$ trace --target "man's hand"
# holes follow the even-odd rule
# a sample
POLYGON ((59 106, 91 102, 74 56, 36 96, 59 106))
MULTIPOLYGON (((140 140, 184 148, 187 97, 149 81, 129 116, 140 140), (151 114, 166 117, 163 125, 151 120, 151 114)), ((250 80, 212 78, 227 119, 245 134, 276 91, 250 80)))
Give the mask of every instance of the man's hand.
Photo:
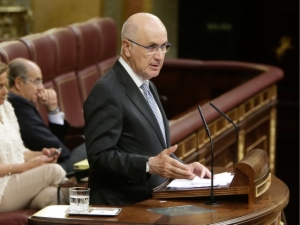
POLYGON ((171 154, 177 149, 177 145, 176 145, 164 150, 158 155, 154 157, 150 157, 149 160, 150 169, 149 173, 152 174, 157 174, 163 177, 168 178, 188 179, 189 177, 193 176, 192 172, 188 166, 176 160, 169 156, 171 154))
POLYGON ((161 176, 166 178, 181 179, 194 179, 195 176, 199 176, 201 178, 206 177, 211 178, 211 174, 209 170, 204 166, 198 162, 194 162, 190 164, 186 165, 176 160, 169 156, 171 154, 177 149, 177 145, 176 145, 164 150, 158 155, 154 157, 150 157, 149 160, 150 169, 149 173, 152 174, 157 174, 161 176))
POLYGON ((188 179, 193 179, 196 177, 194 176, 199 176, 201 178, 205 177, 210 178, 211 178, 211 172, 204 166, 198 162, 194 162, 192 163, 187 165, 192 173, 192 177, 191 175, 188 179))
POLYGON ((56 90, 50 89, 40 89, 38 93, 39 102, 47 107, 47 109, 49 112, 55 110, 58 106, 57 95, 55 91, 56 90))

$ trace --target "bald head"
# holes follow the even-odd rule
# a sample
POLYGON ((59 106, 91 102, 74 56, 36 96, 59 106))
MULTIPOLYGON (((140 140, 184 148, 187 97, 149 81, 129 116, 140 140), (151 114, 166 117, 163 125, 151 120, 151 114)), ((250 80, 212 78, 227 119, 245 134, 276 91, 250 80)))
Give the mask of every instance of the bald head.
POLYGON ((40 69, 37 64, 29 60, 22 58, 17 58, 9 62, 8 67, 9 65, 9 86, 12 87, 13 87, 15 83, 15 79, 18 77, 20 77, 25 81, 27 77, 28 73, 30 73, 37 70, 40 71, 40 69))
POLYGON ((157 76, 159 73, 164 61, 168 41, 166 28, 158 17, 148 13, 139 13, 131 16, 124 24, 122 30, 122 42, 121 55, 123 60, 129 65, 136 75, 140 76, 142 79, 147 80, 157 76))
POLYGON ((152 30, 156 30, 165 31, 166 33, 166 29, 164 25, 159 18, 152 14, 146 13, 138 13, 129 17, 125 23, 124 23, 121 34, 121 39, 127 39, 134 40, 138 39, 139 35, 144 32, 152 32, 152 30))

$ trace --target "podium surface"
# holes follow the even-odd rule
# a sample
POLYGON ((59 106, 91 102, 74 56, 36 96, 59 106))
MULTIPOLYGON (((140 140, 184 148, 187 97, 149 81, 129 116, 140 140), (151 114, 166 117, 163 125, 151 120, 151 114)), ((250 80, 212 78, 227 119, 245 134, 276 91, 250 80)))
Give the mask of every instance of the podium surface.
POLYGON ((151 199, 131 205, 120 207, 123 209, 118 216, 88 216, 66 215, 65 212, 69 206, 65 205, 51 206, 46 207, 30 217, 28 221, 28 225, 44 225, 48 224, 57 225, 63 224, 67 225, 78 224, 84 224, 88 225, 93 224, 174 224, 178 225, 209 224, 275 224, 280 225, 281 212, 287 204, 289 199, 289 191, 286 185, 279 179, 272 175, 272 182, 269 188, 263 195, 259 196, 253 204, 248 204, 246 196, 218 196, 217 200, 221 202, 219 206, 212 206, 204 205, 204 201, 207 200, 207 197, 173 199, 151 199), (202 213, 177 216, 168 216, 153 212, 148 209, 182 206, 194 205, 208 210, 202 213))

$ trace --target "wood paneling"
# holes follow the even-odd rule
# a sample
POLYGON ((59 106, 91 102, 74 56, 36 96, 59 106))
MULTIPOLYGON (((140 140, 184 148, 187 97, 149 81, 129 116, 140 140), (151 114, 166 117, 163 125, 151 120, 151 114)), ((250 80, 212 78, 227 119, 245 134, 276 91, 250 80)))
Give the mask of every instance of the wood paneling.
POLYGON ((72 23, 84 21, 94 17, 101 16, 102 0, 84 0, 86 1, 78 0, 53 0, 49 1, 31 0, 31 8, 34 14, 34 19, 32 23, 32 33, 42 32, 48 29, 55 27, 59 27, 66 26, 72 23))

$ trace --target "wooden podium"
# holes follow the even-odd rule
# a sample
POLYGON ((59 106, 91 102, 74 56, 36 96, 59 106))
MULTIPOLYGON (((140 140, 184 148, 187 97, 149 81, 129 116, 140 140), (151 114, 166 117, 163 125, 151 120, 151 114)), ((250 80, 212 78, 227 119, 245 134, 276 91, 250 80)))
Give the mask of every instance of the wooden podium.
MULTIPOLYGON (((226 186, 218 187, 214 188, 214 196, 231 195, 248 195, 248 204, 253 204, 255 201, 255 199, 267 191, 271 183, 271 174, 269 168, 269 159, 267 154, 264 150, 258 149, 254 149, 249 153, 239 162, 235 166, 234 178, 230 184, 226 186)), ((170 198, 193 197, 210 196, 211 192, 211 187, 199 188, 177 189, 179 188, 167 188, 167 186, 171 181, 170 179, 154 189, 152 197, 157 199, 164 198, 162 199, 170 198)), ((224 168, 216 168, 215 170, 218 172, 224 172, 229 170, 224 168)))
POLYGON ((73 225, 77 224, 93 225, 97 224, 108 225, 122 225, 127 224, 142 225, 158 224, 171 225, 200 225, 204 224, 223 225, 232 225, 236 224, 251 225, 255 224, 258 225, 279 225, 281 220, 281 212, 287 204, 289 199, 289 191, 286 185, 272 174, 272 183, 266 192, 257 198, 254 204, 248 204, 246 199, 237 195, 231 196, 219 196, 220 204, 217 206, 204 205, 203 203, 206 197, 198 197, 170 199, 149 199, 145 201, 130 205, 124 206, 119 206, 123 209, 118 216, 83 216, 77 215, 72 216, 65 213, 69 205, 59 205, 49 206, 41 210, 30 217, 28 221, 28 225, 73 225), (184 206, 189 205, 205 208, 212 211, 208 212, 178 216, 170 216, 164 215, 150 211, 152 209, 184 206))
MULTIPOLYGON (((281 220, 281 212, 288 203, 289 195, 289 191, 286 185, 269 172, 269 159, 265 151, 258 149, 253 149, 246 157, 236 164, 234 177, 230 185, 214 189, 214 193, 220 199, 220 204, 216 206, 208 205, 204 205, 203 200, 201 196, 210 196, 210 188, 198 188, 182 190, 167 189, 164 184, 154 190, 152 199, 125 206, 116 206, 122 209, 119 215, 115 216, 98 216, 76 215, 68 215, 66 212, 69 206, 65 205, 49 206, 41 210, 30 217, 28 221, 28 225, 62 225, 85 224, 89 225, 96 224, 108 224, 112 225, 131 224, 170 224, 177 225, 212 224, 216 225, 227 224, 260 224, 279 225, 281 220), (167 215, 162 213, 170 210, 177 211, 180 207, 190 207, 202 208, 202 212, 192 213, 186 213, 182 215, 167 215), (243 197, 237 196, 242 194, 243 197)), ((217 172, 228 171, 228 169, 222 168, 216 168, 217 172)), ((115 206, 100 206, 103 207, 117 207, 115 206)))

